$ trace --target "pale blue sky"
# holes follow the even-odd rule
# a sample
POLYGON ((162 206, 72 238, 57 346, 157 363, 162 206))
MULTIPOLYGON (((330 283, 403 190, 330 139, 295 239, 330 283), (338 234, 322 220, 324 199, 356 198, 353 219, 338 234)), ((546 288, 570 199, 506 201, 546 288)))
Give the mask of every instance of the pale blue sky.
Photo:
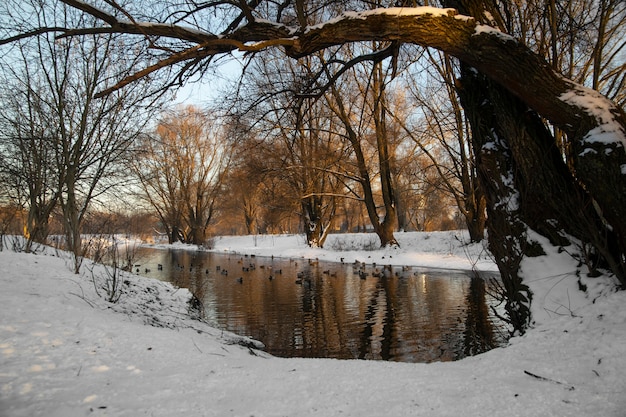
POLYGON ((207 105, 210 102, 218 97, 220 91, 224 89, 229 82, 237 81, 241 73, 242 67, 242 63, 241 58, 234 57, 224 60, 220 65, 215 68, 215 74, 211 73, 207 73, 201 80, 194 79, 192 82, 188 82, 177 91, 174 102, 181 104, 191 104, 201 106, 207 105))

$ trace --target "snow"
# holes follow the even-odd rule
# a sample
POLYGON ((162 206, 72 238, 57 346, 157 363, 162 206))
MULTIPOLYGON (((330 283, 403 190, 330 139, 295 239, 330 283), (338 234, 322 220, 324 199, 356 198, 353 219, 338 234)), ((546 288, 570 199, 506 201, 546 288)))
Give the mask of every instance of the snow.
MULTIPOLYGON (((269 416, 474 416, 497 415, 532 416, 624 416, 626 386, 626 292, 612 292, 605 278, 583 279, 589 295, 581 293, 571 273, 575 264, 564 252, 548 265, 540 259, 526 259, 521 266, 526 274, 537 277, 531 283, 538 310, 544 302, 554 303, 535 328, 511 340, 509 346, 455 362, 420 364, 375 361, 274 358, 258 350, 254 341, 214 329, 188 315, 189 292, 159 281, 132 275, 125 276, 124 294, 117 304, 111 304, 95 294, 93 278, 99 286, 104 272, 96 266, 92 277, 87 260, 83 274, 71 274, 67 257, 55 251, 37 255, 14 252, 6 249, 0 253, 0 310, 0 416, 269 416)), ((367 261, 384 260, 421 266, 494 268, 481 244, 465 245, 466 235, 460 232, 398 233, 401 249, 332 251, 306 248, 301 236, 226 237, 216 240, 214 250, 331 259, 336 256, 367 261)), ((333 244, 347 249, 368 243, 368 235, 351 235, 333 244)))
MULTIPOLYGON (((218 36, 210 32, 186 25, 177 24, 161 23, 150 22, 134 21, 126 21, 120 20, 119 23, 124 24, 130 26, 134 26, 138 28, 157 29, 174 29, 179 31, 183 31, 189 35, 195 35, 199 38, 212 39, 218 39, 218 36)), ((173 36, 176 37, 177 35, 173 36)))
POLYGON ((617 122, 616 116, 619 112, 613 103, 596 91, 578 84, 573 84, 573 87, 568 91, 560 96, 560 100, 570 105, 578 107, 590 116, 594 117, 598 123, 597 127, 588 132, 584 139, 584 143, 595 143, 610 144, 614 143, 626 149, 626 133, 620 123, 617 122))
MULTIPOLYGON (((483 34, 498 37, 502 40, 506 42, 512 42, 517 43, 517 39, 512 36, 505 33, 494 27, 488 25, 480 24, 476 24, 474 36, 477 36, 483 34)), ((460 16, 456 16, 457 19, 461 19, 465 16, 458 15, 460 16)))
POLYGON ((436 17, 441 16, 449 16, 457 13, 456 9, 448 8, 441 8, 426 6, 419 7, 401 7, 379 8, 363 11, 347 11, 342 13, 338 16, 325 22, 307 27, 304 33, 321 29, 326 25, 331 25, 346 20, 359 20, 366 19, 371 16, 380 15, 405 16, 413 16, 417 17, 427 15, 431 15, 436 17))
POLYGON ((363 17, 380 14, 399 16, 421 16, 425 15, 440 16, 448 16, 451 14, 457 14, 456 10, 452 8, 440 8, 428 6, 423 6, 419 7, 399 7, 381 8, 359 12, 358 15, 363 17))
POLYGON ((395 236, 401 246, 375 250, 366 250, 379 247, 379 241, 375 234, 363 233, 329 234, 324 249, 307 247, 304 235, 267 235, 229 236, 219 237, 214 240, 214 251, 219 252, 244 253, 260 256, 270 256, 292 258, 308 258, 326 261, 351 263, 356 261, 384 265, 404 266, 403 265, 463 270, 497 271, 497 268, 482 243, 476 244, 463 244, 470 239, 465 232, 450 232, 396 233, 395 236))
MULTIPOLYGON (((422 6, 418 7, 401 7, 379 8, 363 11, 347 11, 334 18, 319 24, 310 26, 306 28, 305 33, 310 31, 322 29, 326 25, 330 25, 347 20, 361 20, 366 19, 371 16, 381 15, 398 16, 411 16, 418 17, 428 15, 435 17, 453 17, 458 20, 465 21, 475 21, 472 17, 460 14, 456 9, 450 8, 441 8, 429 6, 422 6)), ((487 25, 475 24, 475 36, 483 34, 500 37, 502 40, 507 41, 518 42, 515 38, 503 32, 492 26, 487 25)))

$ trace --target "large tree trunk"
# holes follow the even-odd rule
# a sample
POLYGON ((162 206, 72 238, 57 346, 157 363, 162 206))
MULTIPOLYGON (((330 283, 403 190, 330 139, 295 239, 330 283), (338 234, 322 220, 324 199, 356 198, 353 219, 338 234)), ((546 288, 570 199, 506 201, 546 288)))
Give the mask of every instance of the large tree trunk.
MULTIPOLYGON (((608 227, 595 210, 593 200, 564 161, 555 138, 546 127, 541 118, 510 91, 466 64, 462 64, 462 76, 457 89, 471 124, 478 168, 481 173, 480 179, 488 198, 488 218, 489 246, 501 273, 507 316, 515 331, 522 332, 531 323, 530 306, 532 294, 525 281, 537 277, 526 277, 519 267, 523 257, 545 255, 543 249, 537 242, 529 241, 528 236, 531 229, 548 238, 552 245, 560 247, 571 245, 570 235, 578 239, 580 248, 568 249, 573 253, 590 246, 594 256, 581 256, 587 259, 600 259, 624 284, 626 277, 623 260, 625 246, 618 244, 622 222, 615 228, 608 227)), ((577 143, 585 142, 580 133, 570 129, 569 136, 577 143)), ((593 274, 597 265, 588 262, 589 271, 593 274)), ((612 197, 600 195, 600 200, 607 201, 612 197)), ((594 192, 607 193, 596 186, 594 192)))
POLYGON ((331 201, 332 207, 326 217, 323 212, 322 201, 323 197, 315 195, 301 199, 302 216, 307 243, 311 247, 315 247, 322 248, 330 231, 335 213, 334 201, 331 201), (328 219, 325 221, 324 217, 328 219))
MULTIPOLYGON (((491 82, 470 69, 465 69, 458 91, 472 128, 473 147, 476 151, 475 159, 478 168, 479 180, 484 191, 487 202, 487 224, 489 248, 499 269, 503 286, 503 295, 507 319, 514 331, 522 332, 531 323, 530 303, 532 299, 532 294, 520 275, 519 267, 523 256, 531 254, 532 244, 525 239, 528 233, 527 225, 522 220, 520 201, 520 194, 517 188, 517 167, 505 138, 510 134, 499 125, 495 113, 495 107, 487 87, 491 82)), ((506 111, 509 109, 498 108, 498 111, 506 111)))
MULTIPOLYGON (((472 135, 481 182, 486 192, 488 203, 488 217, 489 247, 499 267, 506 294, 508 316, 515 330, 522 331, 531 321, 529 306, 532 294, 524 283, 524 277, 519 268, 519 264, 524 256, 538 256, 546 253, 537 243, 528 240, 529 231, 533 230, 548 238, 553 245, 563 247, 571 244, 568 236, 573 236, 582 242, 592 244, 595 252, 616 274, 620 274, 620 263, 612 249, 613 232, 605 226, 593 208, 592 200, 570 172, 560 154, 554 138, 537 115, 518 99, 503 88, 470 68, 464 67, 463 76, 459 83, 459 92, 472 126, 472 135)), ((589 268, 592 272, 596 266, 591 264, 589 268)))

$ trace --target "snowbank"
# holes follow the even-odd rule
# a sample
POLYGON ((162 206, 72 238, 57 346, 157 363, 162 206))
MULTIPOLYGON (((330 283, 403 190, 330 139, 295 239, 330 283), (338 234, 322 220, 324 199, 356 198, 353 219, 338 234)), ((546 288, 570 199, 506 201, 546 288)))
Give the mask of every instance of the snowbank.
MULTIPOLYGON (((109 304, 96 294, 91 274, 75 275, 70 272, 67 261, 60 257, 6 252, 0 252, 0 389, 0 416, 258 416, 498 416, 622 416, 626 405, 626 343, 626 292, 605 294, 565 314, 553 314, 544 324, 511 341, 510 346, 456 362, 427 364, 274 358, 256 349, 252 341, 222 332, 188 317, 188 292, 162 282, 130 275, 124 277, 124 294, 118 304, 109 304)), ((410 249, 401 239, 402 249, 377 256, 409 260, 410 249)), ((231 237, 216 242, 217 250, 244 250, 231 237)), ((439 266, 449 265, 463 257, 454 249, 441 255, 439 266)), ((260 251, 270 247, 270 238, 261 245, 255 241, 260 251)), ((97 283, 103 276, 98 267, 94 271, 97 283)), ((325 251, 317 250, 311 253, 321 259, 325 251)), ((427 257, 418 257, 420 263, 429 261, 427 257)))
POLYGON ((387 264, 397 266, 405 265, 409 266, 463 270, 497 271, 497 267, 482 243, 469 244, 469 234, 465 231, 454 231, 450 232, 407 232, 394 234, 401 247, 379 249, 380 242, 374 233, 329 234, 324 249, 308 247, 303 235, 262 235, 217 237, 214 242, 214 251, 254 254, 258 256, 266 256, 319 259, 327 261, 351 263, 355 261, 383 265, 387 264))

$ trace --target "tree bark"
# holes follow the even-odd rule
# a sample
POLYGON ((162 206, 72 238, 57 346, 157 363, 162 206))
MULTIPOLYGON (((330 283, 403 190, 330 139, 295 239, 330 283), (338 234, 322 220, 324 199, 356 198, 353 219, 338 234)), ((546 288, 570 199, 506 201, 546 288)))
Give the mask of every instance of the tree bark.
MULTIPOLYGON (((469 68, 462 66, 463 77, 458 88, 459 94, 472 128, 472 138, 480 184, 484 191, 487 202, 487 224, 489 248, 499 269, 502 283, 502 295, 507 315, 507 321, 511 324, 513 331, 523 333, 531 321, 530 305, 532 298, 532 294, 520 275, 520 263, 524 256, 538 254, 529 249, 534 246, 527 240, 528 228, 522 218, 517 174, 518 170, 509 146, 505 140, 511 132, 506 130, 498 122, 496 115, 496 105, 492 100, 490 92, 491 85, 489 80, 469 68)), ((498 112, 509 111, 505 108, 498 107, 498 112)))
MULTIPOLYGON (((484 239, 486 224, 486 217, 485 213, 487 204, 481 189, 480 191, 476 189, 472 193, 467 196, 467 200, 464 206, 464 215, 466 227, 467 227, 471 242, 480 242, 484 239)), ((479 188, 475 185, 476 188, 479 188)))
MULTIPOLYGON (((334 207, 327 217, 328 222, 324 222, 324 218, 322 206, 322 196, 307 196, 301 200, 301 205, 302 215, 307 243, 310 247, 315 247, 322 248, 324 244, 334 216, 334 207)), ((330 203, 334 205, 334 202, 330 203)))
POLYGON ((387 95, 385 89, 384 76, 381 63, 375 63, 372 76, 373 114, 378 158, 381 189, 385 214, 383 221, 375 228, 381 241, 381 247, 392 246, 400 246, 393 234, 397 226, 397 212, 395 191, 393 186, 392 177, 391 161, 393 157, 389 151, 389 132, 387 126, 387 95))

